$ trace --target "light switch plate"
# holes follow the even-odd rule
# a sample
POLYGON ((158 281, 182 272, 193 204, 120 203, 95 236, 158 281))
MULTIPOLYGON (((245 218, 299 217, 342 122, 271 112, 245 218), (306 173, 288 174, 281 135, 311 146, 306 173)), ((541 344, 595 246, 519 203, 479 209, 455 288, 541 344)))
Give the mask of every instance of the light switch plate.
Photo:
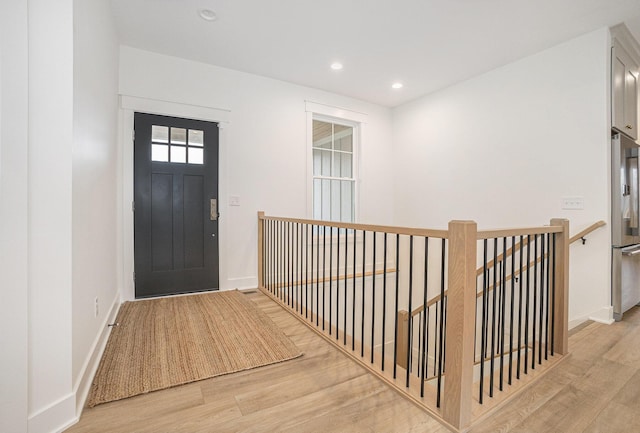
POLYGON ((584 210, 584 197, 578 196, 574 196, 572 197, 562 197, 562 209, 571 210, 584 210))

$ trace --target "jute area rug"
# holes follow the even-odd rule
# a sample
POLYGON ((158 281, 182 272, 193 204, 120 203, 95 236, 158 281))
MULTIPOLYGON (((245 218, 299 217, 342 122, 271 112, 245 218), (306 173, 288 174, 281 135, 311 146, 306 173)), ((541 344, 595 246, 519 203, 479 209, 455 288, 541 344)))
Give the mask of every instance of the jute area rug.
POLYGON ((113 328, 92 385, 87 404, 91 407, 103 403, 208 378, 280 362, 302 356, 301 351, 288 339, 271 319, 243 294, 237 291, 229 291, 194 295, 170 297, 143 301, 127 302, 122 305, 117 318, 119 326, 113 328))

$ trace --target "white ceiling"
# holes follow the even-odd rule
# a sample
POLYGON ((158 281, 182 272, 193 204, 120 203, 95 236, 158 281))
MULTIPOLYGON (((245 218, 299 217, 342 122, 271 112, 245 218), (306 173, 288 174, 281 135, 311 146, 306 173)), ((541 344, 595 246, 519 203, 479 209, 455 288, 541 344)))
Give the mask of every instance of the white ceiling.
POLYGON ((625 22, 640 41, 640 0, 111 0, 122 44, 317 88, 391 107, 490 70, 598 28, 625 22), (196 12, 203 7, 215 11, 218 18, 212 22, 203 21, 196 12), (333 61, 343 62, 344 70, 332 71, 329 67, 333 61), (396 81, 404 82, 404 88, 395 91, 390 85, 396 81))

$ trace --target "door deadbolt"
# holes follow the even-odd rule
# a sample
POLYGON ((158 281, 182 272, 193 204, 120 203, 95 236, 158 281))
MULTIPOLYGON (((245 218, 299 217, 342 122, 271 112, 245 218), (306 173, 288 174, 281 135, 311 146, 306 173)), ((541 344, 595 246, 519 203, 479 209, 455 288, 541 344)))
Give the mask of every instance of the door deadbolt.
POLYGON ((218 219, 217 204, 217 199, 210 199, 210 219, 211 221, 215 221, 218 219))

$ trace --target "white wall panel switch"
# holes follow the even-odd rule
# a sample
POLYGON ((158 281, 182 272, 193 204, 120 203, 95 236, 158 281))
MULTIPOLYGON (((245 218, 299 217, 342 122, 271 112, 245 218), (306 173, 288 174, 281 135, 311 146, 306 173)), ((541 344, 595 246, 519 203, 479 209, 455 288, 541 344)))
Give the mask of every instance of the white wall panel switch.
POLYGON ((229 206, 240 206, 240 197, 238 196, 229 196, 229 206))
POLYGON ((571 210, 584 210, 584 197, 578 196, 572 197, 562 197, 562 209, 571 210))

